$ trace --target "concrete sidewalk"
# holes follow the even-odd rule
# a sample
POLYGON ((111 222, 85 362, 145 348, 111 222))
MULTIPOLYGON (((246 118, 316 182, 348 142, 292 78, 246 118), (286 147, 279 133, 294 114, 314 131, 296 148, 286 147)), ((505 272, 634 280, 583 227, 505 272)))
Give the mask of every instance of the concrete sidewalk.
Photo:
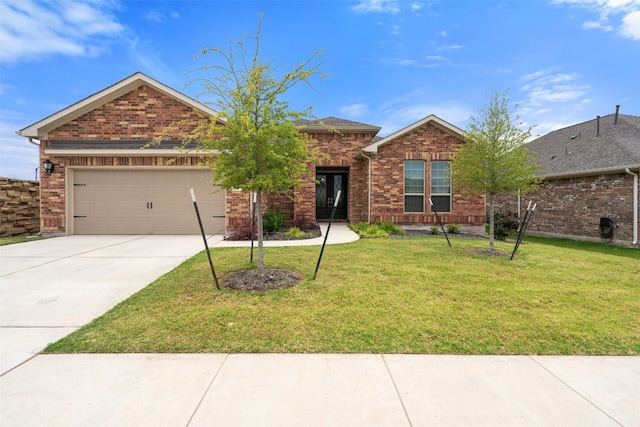
POLYGON ((40 355, 0 378, 0 423, 3 427, 24 426, 373 426, 640 426, 640 357, 452 356, 441 355, 228 354, 115 354, 111 355, 40 355))

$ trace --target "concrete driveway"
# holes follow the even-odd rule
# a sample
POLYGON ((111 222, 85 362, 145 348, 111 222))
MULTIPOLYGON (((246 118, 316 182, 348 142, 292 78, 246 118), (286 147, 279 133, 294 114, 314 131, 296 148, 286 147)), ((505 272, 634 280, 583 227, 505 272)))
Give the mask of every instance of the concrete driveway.
MULTIPOLYGON (((143 236, 65 236, 0 247, 0 374, 4 373, 34 356, 50 343, 54 342, 89 322, 203 249, 204 245, 201 236, 167 236, 147 235, 143 236)), ((209 244, 213 245, 222 240, 222 236, 209 237, 209 244)))

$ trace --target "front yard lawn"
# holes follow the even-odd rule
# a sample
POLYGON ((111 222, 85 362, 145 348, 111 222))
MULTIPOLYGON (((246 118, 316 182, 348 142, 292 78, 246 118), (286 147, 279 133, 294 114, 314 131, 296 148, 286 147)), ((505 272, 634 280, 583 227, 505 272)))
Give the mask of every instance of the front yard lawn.
MULTIPOLYGON (((267 292, 217 291, 213 283, 205 252, 199 254, 78 331, 47 348, 44 352, 180 352, 243 353, 247 352, 338 353, 549 354, 600 355, 639 355, 640 347, 640 250, 596 244, 526 238, 514 259, 476 255, 471 250, 487 248, 487 241, 456 239, 450 249, 444 238, 365 239, 349 244, 327 246, 316 281, 311 281, 320 247, 265 248, 266 267, 295 270, 306 278, 297 287, 267 292)), ((249 268, 249 248, 213 248, 212 255, 219 278, 238 269, 249 268)), ((497 241, 497 248, 509 253, 514 245, 497 241)))

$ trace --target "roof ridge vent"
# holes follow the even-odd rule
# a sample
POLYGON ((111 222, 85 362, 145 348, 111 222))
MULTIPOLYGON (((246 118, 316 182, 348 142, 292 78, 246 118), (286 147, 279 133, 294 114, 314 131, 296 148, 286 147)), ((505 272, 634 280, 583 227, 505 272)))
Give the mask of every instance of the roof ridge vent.
POLYGON ((616 105, 616 108, 614 121, 614 125, 617 124, 618 120, 619 111, 620 107, 620 105, 616 105))

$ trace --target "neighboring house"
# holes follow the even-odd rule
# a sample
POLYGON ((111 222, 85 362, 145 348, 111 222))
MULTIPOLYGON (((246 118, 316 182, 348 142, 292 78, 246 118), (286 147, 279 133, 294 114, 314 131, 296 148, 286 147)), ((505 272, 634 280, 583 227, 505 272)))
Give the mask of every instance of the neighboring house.
MULTIPOLYGON (((188 188, 195 189, 205 228, 208 233, 229 233, 247 225, 250 219, 250 195, 239 191, 225 191, 216 186, 209 170, 198 168, 200 155, 196 153, 181 154, 174 149, 190 129, 185 125, 172 130, 161 144, 143 148, 166 129, 167 125, 180 121, 188 122, 216 115, 215 111, 141 73, 137 73, 16 133, 39 145, 41 172, 48 161, 55 166, 51 172, 41 174, 41 232, 52 234, 198 234, 198 227, 188 188)), ((337 192, 342 191, 335 215, 336 221, 388 221, 405 226, 431 227, 437 223, 429 203, 431 197, 444 223, 460 225, 463 230, 483 233, 485 218, 484 197, 468 195, 451 185, 449 160, 463 142, 463 131, 435 116, 429 116, 385 138, 376 137, 379 127, 328 117, 321 122, 303 121, 298 123, 301 130, 310 134, 325 157, 317 164, 309 164, 310 174, 300 187, 295 189, 292 198, 274 194, 267 198, 267 208, 284 210, 288 221, 309 222, 328 220, 337 192)))
MULTIPOLYGON (((616 225, 613 238, 616 243, 638 245, 638 175, 640 171, 640 117, 620 114, 617 106, 616 113, 554 131, 541 137, 528 144, 528 148, 536 153, 539 173, 544 179, 539 189, 523 197, 520 203, 521 213, 526 209, 529 199, 537 203, 536 211, 526 233, 546 236, 556 236, 582 240, 599 241, 600 217, 612 218, 616 225)), ((517 199, 502 197, 501 207, 515 210, 518 206, 517 199)))

